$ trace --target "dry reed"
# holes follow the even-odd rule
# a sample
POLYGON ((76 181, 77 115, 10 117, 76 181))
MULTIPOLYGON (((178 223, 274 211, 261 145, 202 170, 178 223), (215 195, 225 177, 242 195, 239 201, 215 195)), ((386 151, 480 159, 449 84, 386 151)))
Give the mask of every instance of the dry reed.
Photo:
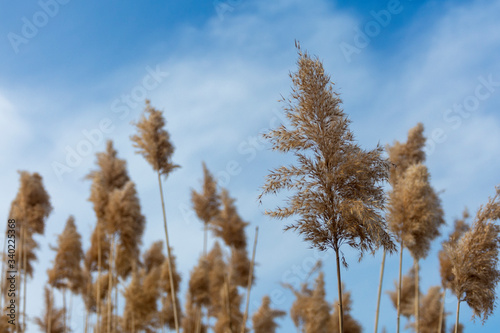
POLYGON ((465 301, 473 311, 473 317, 480 317, 484 323, 493 312, 495 305, 495 289, 500 279, 500 272, 498 268, 500 245, 500 226, 494 223, 500 216, 500 187, 497 187, 495 196, 489 199, 488 203, 480 208, 477 213, 471 227, 456 243, 448 244, 445 248, 450 259, 454 278, 450 283, 451 289, 458 299, 456 324, 458 326, 460 302, 465 301))
POLYGON ((213 219, 219 215, 221 201, 220 195, 217 191, 217 185, 215 179, 203 162, 203 174, 204 172, 203 184, 201 194, 192 189, 191 196, 191 200, 193 204, 193 207, 198 217, 204 223, 204 233, 203 254, 206 255, 207 251, 207 233, 209 224, 213 221, 213 219))
MULTIPOLYGON (((392 164, 390 171, 389 181, 393 189, 394 189, 409 167, 424 162, 426 158, 425 153, 423 149, 425 145, 426 139, 423 134, 424 128, 422 123, 418 123, 417 125, 409 130, 407 140, 404 144, 397 141, 391 146, 387 145, 386 149, 389 155, 389 159, 392 164)), ((398 239, 400 247, 399 281, 397 290, 398 294, 398 299, 401 297, 403 246, 403 239, 398 239)), ((392 218, 390 208, 387 217, 389 224, 389 228, 395 233, 394 228, 405 222, 392 218)), ((377 332, 380 300, 380 294, 382 283, 382 279, 384 267, 382 263, 381 272, 381 276, 379 288, 379 296, 377 302, 376 322, 375 327, 375 333, 377 332)), ((389 207, 400 199, 394 191, 389 191, 389 207)), ((397 332, 399 332, 400 326, 400 317, 401 311, 398 300, 396 304, 397 312, 397 332)), ((385 250, 383 258, 385 259, 385 250)))
MULTIPOLYGON (((179 167, 171 161, 171 157, 174 151, 174 148, 170 141, 169 133, 164 129, 165 123, 162 112, 152 107, 149 100, 146 100, 146 106, 143 114, 139 122, 135 123, 138 134, 132 136, 131 139, 134 143, 134 147, 138 148, 137 153, 142 155, 157 173, 162 207, 167 253, 167 259, 168 271, 172 273, 171 260, 170 245, 163 193, 161 178, 162 174, 166 179, 170 173, 175 169, 179 167)), ((177 313, 176 296, 174 285, 174 278, 170 274, 169 279, 171 284, 170 288, 175 291, 170 293, 173 306, 176 333, 179 333, 179 314, 177 313)))
POLYGON ((279 310, 271 309, 270 305, 271 303, 269 296, 267 295, 263 297, 261 305, 252 318, 253 328, 253 333, 275 333, 279 325, 275 321, 276 318, 282 317, 286 315, 286 312, 279 310))
POLYGON ((293 85, 291 99, 282 99, 286 104, 284 110, 290 126, 284 124, 264 135, 272 144, 274 150, 286 153, 291 152, 297 159, 297 165, 285 166, 272 170, 268 176, 259 199, 266 194, 276 194, 282 190, 293 192, 284 206, 265 213, 274 218, 285 219, 294 216, 298 217, 295 222, 287 226, 285 230, 296 229, 312 246, 321 250, 332 249, 336 252, 337 275, 337 286, 340 306, 339 319, 340 331, 343 331, 340 261, 347 266, 345 259, 340 250, 341 244, 346 244, 358 250, 360 259, 365 252, 372 252, 381 247, 393 252, 395 248, 390 235, 386 231, 386 226, 382 212, 385 202, 385 196, 381 185, 389 176, 389 163, 381 157, 383 148, 379 146, 372 150, 363 150, 355 143, 353 134, 349 129, 350 122, 340 106, 342 102, 333 88, 333 84, 318 59, 313 59, 297 45, 299 55, 297 72, 290 74, 293 85))

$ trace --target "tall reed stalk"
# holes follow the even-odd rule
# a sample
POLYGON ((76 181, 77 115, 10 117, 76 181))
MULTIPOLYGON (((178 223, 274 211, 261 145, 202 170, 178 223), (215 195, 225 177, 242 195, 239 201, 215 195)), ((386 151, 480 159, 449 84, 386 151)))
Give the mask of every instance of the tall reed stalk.
POLYGON ((140 121, 135 124, 138 131, 138 135, 133 135, 131 139, 134 143, 134 147, 138 148, 137 153, 141 154, 150 164, 155 172, 157 172, 161 201, 166 244, 167 248, 167 260, 169 271, 169 276, 176 332, 179 333, 179 320, 177 312, 176 299, 176 293, 172 271, 172 263, 170 243, 169 239, 165 206, 161 177, 162 174, 167 178, 170 173, 175 169, 179 167, 171 162, 171 157, 174 151, 174 147, 170 142, 168 131, 164 130, 165 122, 162 112, 157 110, 151 106, 149 100, 146 100, 146 107, 140 121))
POLYGON ((376 314, 374 332, 377 333, 378 331, 379 314, 380 306, 381 295, 383 282, 384 269, 385 265, 386 252, 384 248, 383 254, 380 272, 379 284, 377 298, 376 314))
POLYGON ((171 258, 171 251, 168 232, 167 221, 166 216, 164 199, 162 185, 160 172, 158 170, 158 180, 160 192, 162 208, 164 227, 166 243, 167 251, 167 261, 169 273, 170 286, 171 290, 171 295, 173 307, 175 326, 176 332, 179 333, 179 324, 177 311, 176 298, 176 293, 173 276, 171 258))
POLYGON ((253 246, 252 256, 248 280, 246 299, 245 309, 242 324, 241 333, 245 333, 246 323, 248 316, 248 312, 250 296, 251 287, 253 282, 253 274, 255 259, 256 249, 258 237, 258 225, 255 230, 255 238, 253 246))
POLYGON ((291 98, 281 100, 285 103, 284 111, 289 124, 282 124, 264 135, 273 145, 272 149, 285 153, 292 153, 297 162, 290 166, 282 166, 272 170, 268 175, 259 199, 265 194, 275 194, 282 190, 292 192, 284 206, 265 213, 280 220, 292 217, 298 217, 295 221, 287 226, 284 230, 296 230, 314 247, 320 250, 331 249, 335 251, 339 300, 339 331, 343 333, 343 304, 342 299, 340 261, 346 266, 345 256, 340 257, 340 246, 346 243, 361 254, 382 248, 391 253, 396 250, 391 236, 386 232, 386 224, 382 212, 385 207, 386 196, 380 184, 389 178, 389 162, 382 157, 383 149, 380 145, 371 150, 364 150, 355 142, 354 135, 349 128, 350 121, 341 106, 342 102, 320 60, 311 57, 296 44, 298 55, 298 71, 290 75, 293 85, 291 98))

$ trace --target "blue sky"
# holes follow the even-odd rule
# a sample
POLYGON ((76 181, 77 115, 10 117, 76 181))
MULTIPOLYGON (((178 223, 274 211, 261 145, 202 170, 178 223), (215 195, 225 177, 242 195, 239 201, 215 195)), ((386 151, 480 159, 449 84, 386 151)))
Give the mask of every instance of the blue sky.
MULTIPOLYGON (((0 136, 0 151, 2 158, 0 210, 5 217, 18 188, 17 169, 41 172, 54 207, 38 252, 37 277, 29 283, 29 316, 39 316, 44 274, 55 254, 50 250, 70 213, 74 215, 85 244, 96 221, 88 199, 90 183, 81 179, 94 167, 95 153, 103 151, 106 138, 114 141, 120 157, 126 159, 131 178, 136 182, 147 223, 143 244, 161 239, 162 225, 155 178, 146 162, 133 151, 129 137, 134 131, 130 122, 139 119, 146 98, 164 112, 175 148, 174 161, 182 166, 164 184, 173 246, 183 278, 183 296, 190 270, 201 250, 202 230, 190 207, 190 189, 200 187, 203 160, 233 194, 242 217, 251 224, 247 231, 251 241, 255 225, 260 227, 256 274, 258 279, 251 297, 251 311, 265 294, 271 294, 274 306, 288 311, 294 297, 280 287, 280 283, 303 278, 298 267, 307 267, 318 254, 292 232, 282 233, 283 224, 265 217, 262 211, 280 202, 280 198, 267 198, 262 207, 255 201, 268 170, 289 161, 288 157, 269 151, 269 145, 260 141, 260 133, 280 122, 282 105, 276 101, 290 92, 289 72, 296 69, 295 39, 311 53, 319 57, 335 83, 360 145, 366 148, 405 139, 408 129, 423 121, 428 139, 428 163, 434 187, 441 193, 447 223, 427 259, 421 263, 421 291, 439 283, 437 254, 440 244, 466 205, 472 213, 494 193, 494 186, 500 184, 500 62, 500 1, 369 1, 359 2, 314 0, 262 1, 254 0, 196 1, 70 1, 10 2, 0 0, 0 136), (79 159, 67 161, 69 151, 82 151, 79 159), (66 165, 64 172, 54 166, 66 165), (91 143, 86 136, 95 134, 91 143)), ((367 256, 359 264, 355 253, 344 247, 350 268, 342 271, 344 281, 354 297, 353 314, 367 332, 373 329, 377 284, 381 255, 367 256)), ((460 317, 469 332, 498 332, 500 316, 497 312, 484 324, 470 321, 471 311, 464 304, 460 317)), ((327 297, 332 303, 336 297, 335 268, 332 254, 326 254, 324 269, 327 281, 327 297)), ((396 313, 385 294, 382 301, 381 325, 394 332, 396 313)), ((393 282, 397 277, 397 256, 388 258, 383 290, 393 289, 393 282)), ((72 320, 75 331, 82 331, 81 304, 76 303, 72 320)), ((280 320, 280 332, 295 331, 289 318, 280 320)), ((447 311, 454 313, 456 300, 451 296, 446 299, 447 311)), ((405 260, 404 272, 411 266, 411 260, 405 260)), ((448 316, 448 328, 455 316, 448 316)), ((38 332, 32 323, 29 332, 38 332)))

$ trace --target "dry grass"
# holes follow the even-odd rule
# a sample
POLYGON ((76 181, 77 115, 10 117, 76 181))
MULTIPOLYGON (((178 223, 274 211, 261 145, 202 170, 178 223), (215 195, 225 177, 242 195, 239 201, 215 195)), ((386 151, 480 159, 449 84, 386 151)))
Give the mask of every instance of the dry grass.
POLYGON ((283 166, 273 170, 268 175, 259 199, 265 194, 276 194, 283 190, 292 192, 285 206, 265 212, 272 217, 282 219, 297 217, 296 221, 288 225, 285 229, 298 231, 306 241, 319 250, 333 249, 336 254, 337 280, 340 308, 339 323, 342 331, 343 323, 340 266, 340 261, 347 266, 345 259, 340 250, 341 244, 346 244, 358 251, 360 260, 365 252, 372 252, 381 247, 392 253, 396 249, 391 236, 387 233, 385 221, 382 212, 385 206, 385 196, 381 184, 389 178, 389 162, 382 158, 383 147, 379 146, 372 150, 364 150, 355 143, 354 136, 349 128, 350 122, 341 107, 342 101, 334 90, 330 77, 325 72, 321 61, 312 58, 297 45, 298 55, 298 70, 290 75, 293 85, 290 99, 281 100, 287 105, 283 108, 290 125, 284 124, 264 135, 272 144, 273 150, 285 153, 291 152, 297 160, 295 165, 283 166))
POLYGON ((275 333, 278 325, 275 321, 276 318, 282 317, 286 315, 286 312, 279 310, 271 309, 270 305, 271 303, 269 296, 264 296, 262 300, 262 304, 252 317, 253 329, 253 333, 275 333))
POLYGON ((146 104, 144 112, 139 122, 134 124, 139 133, 130 137, 133 142, 133 146, 137 149, 137 153, 141 154, 152 167, 154 171, 156 171, 167 177, 174 169, 180 167, 171 161, 171 157, 174 151, 174 148, 170 141, 170 134, 164 129, 165 125, 165 121, 162 112, 152 107, 149 100, 146 100, 146 104))
POLYGON ((426 166, 419 164, 410 165, 392 190, 388 217, 389 227, 396 236, 398 240, 403 242, 404 246, 409 249, 413 257, 417 259, 426 257, 430 249, 431 241, 440 235, 439 228, 444 222, 443 215, 443 211, 440 204, 440 200, 430 184, 430 176, 426 166))
POLYGON ((500 272, 498 267, 500 244, 500 226, 494 223, 500 216, 500 187, 497 187, 495 196, 484 206, 479 209, 470 229, 454 244, 449 244, 445 248, 451 261, 452 271, 455 278, 450 284, 451 289, 456 296, 459 302, 465 301, 473 311, 473 317, 480 317, 483 322, 492 314, 495 307, 495 289, 500 279, 500 272))

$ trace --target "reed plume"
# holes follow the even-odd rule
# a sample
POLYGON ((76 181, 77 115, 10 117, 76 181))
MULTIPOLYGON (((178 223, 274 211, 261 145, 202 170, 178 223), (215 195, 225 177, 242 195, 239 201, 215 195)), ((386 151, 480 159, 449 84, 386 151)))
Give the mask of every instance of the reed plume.
POLYGON ((454 278, 450 285, 452 291, 457 297, 457 307, 456 326, 458 326, 459 318, 460 302, 465 301, 473 311, 473 317, 480 317, 484 323, 493 312, 495 305, 495 289, 500 279, 500 272, 498 267, 500 244, 500 226, 494 223, 500 216, 500 187, 497 187, 495 196, 489 199, 487 204, 479 208, 471 227, 455 244, 449 244, 445 248, 450 259, 454 278))
POLYGON ((142 280, 144 277, 146 271, 138 271, 136 268, 131 275, 131 279, 124 291, 125 303, 125 307, 123 312, 122 321, 122 325, 126 331, 133 333, 139 331, 142 326, 142 322, 143 318, 141 313, 141 309, 140 307, 143 300, 142 295, 142 280))
POLYGON ((285 316, 286 312, 280 310, 272 309, 270 308, 271 301, 268 295, 263 297, 261 305, 252 318, 253 328, 254 333, 275 333, 279 326, 274 319, 285 316))
POLYGON ((44 187, 42 177, 36 172, 32 174, 25 171, 20 171, 20 186, 16 196, 11 205, 9 219, 16 219, 15 232, 19 236, 20 245, 16 248, 15 259, 20 272, 19 277, 19 288, 16 296, 18 299, 17 303, 20 310, 22 305, 23 320, 22 325, 19 322, 19 314, 16 318, 18 327, 23 330, 26 326, 26 318, 27 278, 33 276, 33 271, 32 262, 37 259, 35 252, 39 245, 33 237, 36 234, 43 235, 45 228, 45 223, 52 210, 49 196, 44 187), (23 292, 23 297, 22 304, 20 296, 23 292))
POLYGON ((225 298, 221 298, 221 290, 224 289, 226 281, 226 274, 228 266, 224 260, 222 254, 222 250, 218 242, 215 242, 212 249, 207 256, 207 261, 209 269, 208 275, 209 291, 209 305, 207 308, 209 316, 216 317, 221 312, 225 305, 225 298))
MULTIPOLYGON (((422 123, 418 123, 415 127, 411 128, 408 133, 407 141, 403 143, 396 141, 392 146, 388 145, 386 147, 392 167, 390 169, 390 174, 389 181, 393 189, 409 167, 416 164, 423 163, 426 158, 425 153, 423 149, 425 145, 426 139, 423 134, 424 128, 422 123)), ((382 284, 386 252, 384 251, 381 268, 377 306, 375 326, 375 333, 377 332, 378 326, 378 321, 382 284)), ((400 246, 399 284, 397 289, 399 297, 401 292, 402 266, 403 245, 402 240, 399 240, 400 246)), ((398 200, 397 196, 394 198, 394 190, 389 193, 389 205, 398 200)), ((397 330, 399 333, 400 321, 400 307, 396 305, 397 313, 397 330)), ((392 218, 392 223, 389 223, 389 227, 393 233, 393 227, 399 223, 404 223, 401 221, 395 221, 392 218)), ((390 210, 387 219, 391 222, 390 210)))
MULTIPOLYGON (((49 284, 53 287, 63 292, 63 300, 64 304, 63 309, 65 314, 68 312, 66 308, 66 299, 65 295, 68 289, 72 294, 81 294, 84 280, 81 264, 84 256, 82 248, 81 237, 76 228, 74 217, 70 216, 67 221, 64 230, 58 237, 58 246, 55 250, 57 251, 53 267, 47 271, 49 284)), ((66 315, 64 317, 64 328, 66 332, 67 320, 66 315)))
MULTIPOLYGON (((216 180, 207 168, 205 163, 202 163, 204 176, 203 181, 202 190, 198 192, 194 190, 191 191, 191 199, 194 210, 199 218, 203 223, 204 229, 203 252, 203 257, 207 256, 207 241, 209 225, 211 225, 220 212, 221 198, 220 194, 218 193, 216 180)), ((189 297, 192 297, 197 307, 195 311, 198 321, 195 325, 195 330, 201 329, 201 315, 203 311, 201 307, 208 305, 208 299, 204 300, 208 295, 208 281, 206 276, 201 276, 200 274, 204 268, 206 261, 202 258, 197 267, 191 276, 190 282, 190 288, 191 292, 189 297), (198 285, 195 291, 191 286, 198 285)))
POLYGON ((81 265, 84 256, 82 249, 81 237, 76 228, 74 217, 70 216, 67 221, 64 230, 58 237, 58 245, 56 249, 57 253, 54 262, 53 268, 47 271, 49 284, 56 289, 68 289, 74 293, 79 293, 81 290, 83 282, 83 273, 81 265))
POLYGON ((98 168, 90 172, 85 178, 92 181, 90 196, 88 200, 92 202, 94 211, 98 221, 98 225, 105 227, 107 223, 106 216, 106 210, 108 205, 110 193, 114 190, 123 188, 130 179, 126 167, 126 161, 122 159, 118 158, 118 154, 113 145, 112 141, 108 140, 106 144, 106 152, 101 152, 96 154, 96 164, 98 168))
POLYGON ((128 181, 122 188, 115 189, 110 193, 108 205, 106 211, 107 220, 106 233, 117 241, 115 260, 116 272, 121 278, 125 279, 131 271, 134 265, 138 265, 140 256, 140 247, 145 226, 145 219, 141 212, 141 207, 135 187, 135 185, 132 181, 128 181))
POLYGON ((125 289, 124 293, 125 299, 125 307, 123 315, 122 325, 127 332, 157 332, 160 327, 160 322, 157 304, 160 296, 160 281, 161 271, 160 267, 155 267, 146 274, 145 269, 135 270, 132 274, 132 278, 129 284, 125 289))
POLYGON ((216 181, 204 163, 202 163, 204 176, 202 190, 200 193, 192 189, 191 198, 195 212, 204 225, 204 233, 203 254, 206 255, 207 251, 207 236, 208 226, 219 213, 221 202, 220 195, 217 190, 217 185, 216 181))
MULTIPOLYGON (((175 169, 179 167, 171 161, 171 157, 174 151, 174 148, 170 141, 170 137, 168 132, 164 130, 165 122, 162 112, 152 107, 149 100, 146 100, 146 107, 140 121, 135 124, 138 134, 131 137, 138 154, 141 154, 157 173, 161 200, 167 251, 167 263, 169 267, 169 272, 173 271, 171 266, 172 258, 170 251, 170 246, 165 208, 161 178, 162 174, 166 179, 170 173, 175 169)), ((171 274, 169 280, 171 284, 170 289, 175 291, 171 295, 174 314, 176 332, 179 333, 179 316, 177 313, 176 296, 174 285, 174 279, 171 274)))
MULTIPOLYGON (((438 254, 440 266, 440 270, 441 282, 443 287, 442 306, 440 313, 441 318, 443 319, 445 310, 445 302, 446 290, 449 288, 455 277, 452 271, 452 267, 451 260, 446 250, 446 246, 456 244, 463 234, 469 230, 469 226, 466 221, 469 217, 468 209, 465 209, 461 219, 456 219, 454 223, 454 228, 453 232, 449 235, 448 240, 442 241, 442 248, 438 254)), ((438 333, 444 332, 444 329, 438 326, 438 333)))
POLYGON ((244 325, 243 320, 243 314, 240 309, 241 305, 242 297, 238 291, 237 287, 226 279, 225 283, 219 291, 218 297, 221 302, 217 312, 215 316, 217 320, 213 328, 214 333, 238 332, 239 329, 244 325))
POLYGON ((293 193, 287 201, 288 205, 265 213, 280 220, 297 215, 297 221, 287 226, 285 230, 296 229, 312 246, 322 250, 333 249, 336 255, 337 275, 337 285, 340 309, 339 316, 340 331, 343 332, 340 261, 347 266, 345 259, 340 250, 341 244, 346 244, 358 250, 360 259, 365 252, 373 252, 381 246, 391 252, 396 249, 387 231, 382 211, 385 206, 385 196, 381 184, 389 177, 389 163, 381 157, 383 148, 379 146, 372 150, 363 150, 355 142, 353 133, 349 129, 350 122, 340 106, 342 102, 333 88, 333 84, 318 59, 313 59, 297 45, 299 57, 297 72, 291 74, 293 87, 290 99, 282 99, 286 103, 285 114, 291 123, 288 127, 284 124, 264 135, 272 143, 273 149, 282 152, 292 152, 297 159, 297 165, 285 166, 272 170, 268 176, 259 199, 266 194, 275 194, 282 190, 287 190, 293 193))
POLYGON ((113 290, 117 296, 117 284, 118 278, 125 280, 129 275, 134 267, 139 266, 140 255, 140 251, 139 247, 142 242, 142 237, 145 225, 145 219, 141 212, 141 208, 137 193, 133 182, 129 180, 123 187, 114 189, 109 195, 108 202, 105 212, 106 219, 105 232, 108 236, 111 242, 109 274, 110 284, 107 303, 108 305, 108 333, 116 326, 116 318, 111 314, 112 309, 116 307, 113 303, 113 290))
MULTIPOLYGON (((331 320, 331 307, 325 299, 326 294, 325 287, 324 276, 323 272, 320 272, 317 277, 311 295, 308 300, 305 311, 306 320, 304 326, 304 333, 329 333, 335 331, 334 327, 339 327, 338 322, 339 315, 338 311, 335 320, 331 320)), ((344 313, 344 324, 346 324, 347 310, 344 313)), ((339 305, 338 309, 340 309, 339 305)))
POLYGON ((108 270, 109 263, 110 243, 102 227, 97 223, 93 231, 90 238, 90 246, 86 251, 84 260, 85 266, 89 268, 89 270, 93 272, 103 270, 105 271, 108 270), (99 262, 101 263, 99 266, 99 262))
POLYGON ((158 172, 166 177, 175 169, 179 167, 171 161, 171 157, 174 151, 174 148, 170 141, 170 136, 168 132, 164 130, 165 122, 162 112, 152 107, 150 101, 146 99, 146 104, 144 113, 141 117, 140 121, 134 124, 138 132, 138 134, 132 136, 131 139, 134 143, 134 147, 138 149, 137 153, 141 154, 152 167, 154 171, 158 172))
POLYGON ((426 158, 424 149, 426 140, 423 134, 424 128, 423 123, 418 123, 417 125, 409 130, 407 140, 404 144, 397 141, 391 146, 387 145, 386 149, 389 155, 389 159, 393 166, 390 170, 390 175, 389 179, 392 186, 394 186, 404 173, 411 165, 425 162, 426 158))
MULTIPOLYGON (((88 200, 92 202, 94 211, 97 219, 96 225, 91 237, 91 246, 87 251, 85 257, 85 265, 93 271, 97 271, 96 283, 95 287, 97 304, 96 308, 97 316, 97 321, 96 330, 99 333, 101 328, 100 319, 102 312, 101 304, 102 298, 100 297, 101 291, 102 275, 102 271, 108 271, 110 267, 111 253, 112 248, 111 244, 111 240, 107 233, 110 229, 107 213, 110 197, 114 190, 122 189, 130 179, 126 167, 126 161, 119 158, 111 140, 106 143, 106 152, 101 152, 96 154, 96 161, 97 169, 90 172, 85 178, 92 181, 90 195, 88 200)), ((112 274, 107 276, 112 279, 112 274)), ((110 284, 108 280, 107 284, 110 284)))
POLYGON ((307 307, 309 300, 312 295, 312 291, 306 283, 302 284, 302 285, 300 290, 296 290, 290 286, 284 285, 292 290, 296 298, 290 309, 290 316, 297 330, 302 329, 304 325, 307 320, 307 307))
POLYGON ((426 257, 430 249, 431 241, 440 235, 439 228, 444 222, 440 200, 430 184, 430 176, 426 167, 422 164, 412 164, 407 169, 395 185, 390 195, 389 216, 388 215, 389 227, 395 235, 401 246, 400 261, 400 267, 402 260, 403 247, 408 248, 414 260, 416 282, 415 283, 416 293, 415 304, 416 330, 419 333, 419 293, 419 260, 426 257))
POLYGON ((235 204, 235 199, 231 198, 227 190, 223 189, 221 193, 221 199, 222 207, 210 226, 213 231, 215 236, 221 238, 227 246, 236 249, 243 249, 247 246, 245 228, 249 223, 243 221, 237 212, 235 204))
POLYGON ((163 241, 158 241, 151 244, 150 248, 143 254, 143 265, 147 274, 150 271, 155 267, 161 267, 164 262, 166 258, 162 252, 163 246, 163 241))
POLYGON ((311 289, 309 285, 308 280, 316 271, 320 270, 322 266, 322 262, 318 261, 316 264, 309 272, 306 276, 303 283, 301 285, 299 290, 295 289, 292 285, 285 283, 282 284, 283 287, 288 289, 293 292, 296 298, 292 305, 290 309, 290 316, 292 320, 298 331, 303 331, 304 326, 308 319, 309 319, 308 306, 313 293, 313 289, 311 289))
POLYGON ((204 256, 199 258, 198 263, 191 271, 190 276, 188 287, 188 300, 193 304, 200 306, 205 306, 209 305, 210 301, 209 279, 208 275, 210 270, 210 267, 207 258, 204 256))
POLYGON ((418 259, 426 257, 429 251, 431 241, 440 234, 439 227, 444 223, 442 210, 439 198, 432 188, 429 182, 430 176, 425 166, 421 164, 417 164, 409 167, 405 172, 401 180, 397 183, 392 192, 392 199, 389 208, 390 215, 389 222, 389 226, 396 236, 409 250, 414 258, 418 259))
POLYGON ((439 252, 438 257, 439 255, 440 271, 441 281, 443 288, 449 288, 455 277, 452 271, 452 265, 451 260, 445 247, 455 245, 465 232, 467 232, 470 228, 466 221, 469 217, 468 209, 465 209, 461 219, 456 219, 454 222, 454 228, 453 232, 449 235, 448 239, 442 242, 443 247, 439 252))

